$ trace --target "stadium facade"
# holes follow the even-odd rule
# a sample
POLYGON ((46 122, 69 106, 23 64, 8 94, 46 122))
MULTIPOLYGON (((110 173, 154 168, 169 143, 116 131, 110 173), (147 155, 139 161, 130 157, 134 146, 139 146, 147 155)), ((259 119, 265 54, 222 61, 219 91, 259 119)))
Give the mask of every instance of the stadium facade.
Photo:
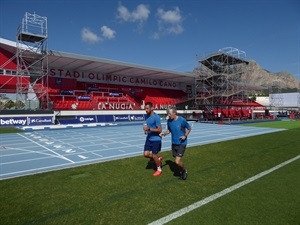
POLYGON ((166 115, 165 109, 171 106, 176 106, 180 109, 180 113, 195 119, 252 118, 254 110, 266 110, 264 106, 248 98, 246 88, 238 83, 238 78, 240 74, 239 65, 248 63, 245 58, 234 54, 241 51, 234 49, 223 49, 199 61, 206 74, 176 72, 122 62, 50 50, 48 48, 47 18, 34 14, 26 13, 17 32, 17 40, 13 41, 0 38, 0 88, 1 100, 0 111, 1 126, 14 125, 24 125, 26 119, 26 125, 53 124, 57 122, 62 123, 91 123, 125 121, 141 121, 145 119, 143 107, 146 101, 152 101, 158 113, 166 115))

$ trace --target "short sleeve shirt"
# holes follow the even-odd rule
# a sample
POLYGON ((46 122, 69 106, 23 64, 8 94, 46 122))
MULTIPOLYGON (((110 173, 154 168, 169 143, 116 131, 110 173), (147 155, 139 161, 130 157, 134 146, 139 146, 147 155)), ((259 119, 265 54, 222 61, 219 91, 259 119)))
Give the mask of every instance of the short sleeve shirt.
MULTIPOLYGON (((158 114, 154 113, 151 117, 150 115, 146 120, 146 123, 149 128, 153 128, 154 129, 160 126, 161 126, 161 122, 160 118, 158 114)), ((156 132, 148 131, 147 135, 147 139, 151 141, 161 141, 161 137, 160 137, 158 132, 156 132)))
POLYGON ((167 125, 168 129, 171 133, 172 144, 182 144, 186 145, 187 143, 187 139, 181 140, 180 137, 185 135, 186 129, 190 130, 191 128, 191 127, 184 117, 178 116, 177 120, 168 119, 167 121, 167 125))

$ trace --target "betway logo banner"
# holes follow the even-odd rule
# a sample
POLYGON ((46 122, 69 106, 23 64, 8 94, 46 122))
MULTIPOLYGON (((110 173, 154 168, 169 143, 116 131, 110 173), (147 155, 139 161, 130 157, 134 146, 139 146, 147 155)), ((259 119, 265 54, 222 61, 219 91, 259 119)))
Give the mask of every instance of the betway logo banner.
POLYGON ((0 118, 0 126, 26 126, 27 124, 27 117, 13 117, 11 118, 4 117, 0 118))
POLYGON ((28 117, 29 123, 28 125, 32 126, 33 125, 52 125, 54 124, 53 119, 53 117, 51 116, 44 116, 42 117, 28 117))

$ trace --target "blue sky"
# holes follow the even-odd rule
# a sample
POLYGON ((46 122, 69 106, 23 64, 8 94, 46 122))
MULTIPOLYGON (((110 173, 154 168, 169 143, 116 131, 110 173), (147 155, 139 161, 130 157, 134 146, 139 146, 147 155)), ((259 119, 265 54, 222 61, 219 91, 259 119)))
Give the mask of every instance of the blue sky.
POLYGON ((84 55, 170 70, 184 72, 191 72, 198 64, 197 59, 226 47, 233 47, 245 52, 247 60, 255 60, 261 67, 272 72, 288 71, 300 80, 300 0, 178 0, 125 0, 121 1, 107 0, 87 0, 83 1, 75 0, 0 0, 0 37, 15 41, 17 28, 21 22, 26 12, 46 17, 48 22, 48 49, 84 55))

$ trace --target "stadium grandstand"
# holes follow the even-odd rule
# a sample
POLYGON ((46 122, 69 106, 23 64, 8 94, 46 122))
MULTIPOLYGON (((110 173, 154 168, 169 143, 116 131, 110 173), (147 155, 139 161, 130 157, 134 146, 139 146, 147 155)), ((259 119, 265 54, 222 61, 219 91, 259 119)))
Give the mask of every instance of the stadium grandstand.
MULTIPOLYGON (((198 61, 202 68, 201 73, 187 73, 171 71, 116 61, 72 54, 48 49, 48 41, 47 18, 34 14, 26 13, 17 31, 16 41, 0 38, 0 87, 1 101, 0 106, 1 114, 13 114, 13 110, 17 112, 29 111, 48 112, 55 117, 67 117, 79 115, 136 114, 144 114, 143 107, 145 102, 151 101, 159 112, 165 115, 165 109, 170 106, 177 106, 181 113, 193 118, 210 120, 232 118, 230 119, 254 118, 253 110, 266 110, 265 106, 249 99, 246 85, 239 83, 239 77, 241 73, 239 65, 248 63, 243 52, 233 48, 225 48, 198 61)), ((259 116, 266 116, 265 112, 259 116)))

